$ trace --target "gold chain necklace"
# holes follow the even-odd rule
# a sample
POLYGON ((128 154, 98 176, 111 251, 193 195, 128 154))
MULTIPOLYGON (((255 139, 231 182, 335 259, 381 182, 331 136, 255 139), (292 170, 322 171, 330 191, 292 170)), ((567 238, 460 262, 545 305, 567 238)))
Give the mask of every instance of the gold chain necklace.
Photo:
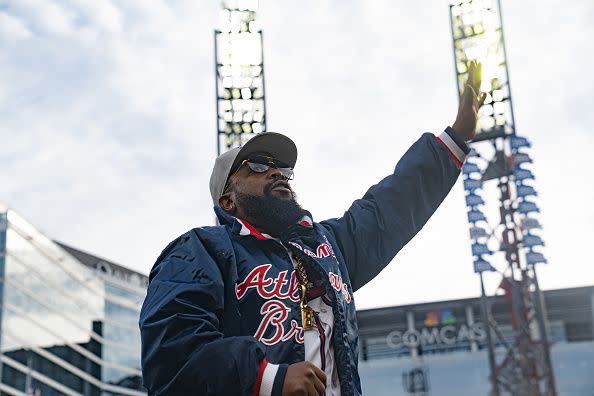
POLYGON ((315 323, 315 311, 310 307, 307 304, 308 279, 302 259, 296 255, 293 255, 293 259, 296 261, 297 265, 300 295, 300 303, 302 322, 302 326, 304 330, 316 329, 317 327, 315 323))

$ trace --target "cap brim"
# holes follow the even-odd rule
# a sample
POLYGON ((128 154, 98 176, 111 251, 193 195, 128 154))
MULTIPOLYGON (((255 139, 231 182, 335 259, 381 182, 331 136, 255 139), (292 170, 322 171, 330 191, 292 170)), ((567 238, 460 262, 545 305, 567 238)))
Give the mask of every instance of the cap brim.
POLYGON ((265 153, 271 156, 292 168, 295 166, 297 158, 297 149, 295 143, 288 137, 279 133, 271 132, 263 132, 255 136, 242 146, 235 160, 231 169, 235 168, 242 161, 249 158, 252 155, 258 153, 260 154, 265 153))

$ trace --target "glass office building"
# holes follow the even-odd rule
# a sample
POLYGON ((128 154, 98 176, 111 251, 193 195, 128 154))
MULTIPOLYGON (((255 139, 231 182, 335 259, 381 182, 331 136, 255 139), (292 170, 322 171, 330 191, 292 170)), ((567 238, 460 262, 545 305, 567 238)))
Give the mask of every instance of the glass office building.
MULTIPOLYGON (((486 349, 486 329, 481 319, 480 299, 472 298, 357 311, 360 336, 360 361, 359 368, 364 394, 378 396, 465 396, 488 395, 490 389, 488 359, 486 349)), ((551 345, 551 356, 558 394, 570 396, 594 396, 594 286, 544 291, 551 345)), ((513 335, 510 308, 503 296, 490 297, 493 318, 497 321, 503 342, 513 343, 513 335)), ((496 350, 498 363, 503 360, 504 347, 500 346, 496 350)))
POLYGON ((0 204, 0 377, 0 395, 146 395, 141 379, 140 362, 140 339, 138 327, 138 318, 147 283, 147 277, 50 239, 12 210, 0 204))

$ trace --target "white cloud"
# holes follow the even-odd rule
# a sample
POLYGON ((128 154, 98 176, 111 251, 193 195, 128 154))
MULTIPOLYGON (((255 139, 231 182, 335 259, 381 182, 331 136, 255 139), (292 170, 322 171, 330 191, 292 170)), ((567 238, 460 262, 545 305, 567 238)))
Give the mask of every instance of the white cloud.
MULTIPOLYGON (((19 0, 0 7, 0 25, 14 38, 1 48, 0 67, 0 137, 9 143, 0 154, 0 196, 54 238, 104 256, 145 273, 166 243, 191 227, 214 223, 207 185, 216 148, 214 90, 213 30, 218 22, 218 1, 145 1, 19 0)), ((396 161, 423 130, 438 131, 453 120, 456 105, 447 2, 438 0, 410 3, 389 1, 355 2, 310 1, 260 2, 264 33, 269 129, 287 132, 298 144, 300 153, 294 185, 304 206, 318 219, 340 215, 356 197, 394 168, 396 161)), ((593 5, 586 1, 560 7, 536 1, 518 3, 504 2, 504 18, 518 126, 533 140, 534 166, 550 265, 541 271, 543 288, 568 286, 594 280, 582 264, 591 234, 593 189, 587 184, 589 151, 594 147, 589 127, 594 119, 588 107, 593 81, 593 57, 584 51, 592 32, 593 5)), ((358 307, 363 307, 476 295, 479 287, 472 269, 462 189, 458 184, 426 227, 375 281, 358 293, 358 307)))
POLYGON ((28 38, 31 36, 31 32, 27 28, 21 19, 3 12, 0 12, 0 35, 6 39, 20 40, 28 38))
POLYGON ((30 25, 33 31, 40 34, 55 35, 68 35, 74 32, 74 13, 69 9, 63 6, 59 2, 38 0, 20 0, 17 2, 11 2, 7 4, 7 9, 15 14, 25 18, 30 25))

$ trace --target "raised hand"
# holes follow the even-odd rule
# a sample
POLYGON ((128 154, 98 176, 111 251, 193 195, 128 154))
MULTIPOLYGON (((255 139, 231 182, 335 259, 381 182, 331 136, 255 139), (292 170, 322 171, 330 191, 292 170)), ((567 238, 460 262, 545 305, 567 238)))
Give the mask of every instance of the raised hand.
POLYGON ((463 93, 460 99, 457 116, 452 128, 459 137, 465 141, 471 141, 475 136, 478 117, 478 111, 483 104, 486 97, 486 92, 479 95, 482 77, 482 65, 475 61, 471 60, 468 69, 468 76, 463 93))

